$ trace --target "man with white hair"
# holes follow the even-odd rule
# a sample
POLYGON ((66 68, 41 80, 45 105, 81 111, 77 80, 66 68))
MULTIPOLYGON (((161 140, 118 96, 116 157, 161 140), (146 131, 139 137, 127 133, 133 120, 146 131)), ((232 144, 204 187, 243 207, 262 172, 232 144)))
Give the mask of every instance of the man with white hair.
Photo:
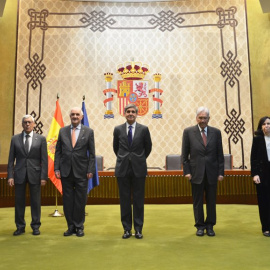
POLYGON ((8 185, 11 187, 15 186, 15 221, 17 229, 13 234, 15 237, 25 233, 25 227, 26 225, 24 217, 25 213, 25 200, 26 184, 28 183, 30 192, 31 214, 32 218, 31 227, 33 231, 33 235, 39 235, 40 233, 39 228, 41 224, 40 220, 41 212, 41 194, 40 187, 46 184, 48 177, 48 159, 46 138, 34 132, 35 123, 34 118, 30 115, 25 115, 22 119, 23 132, 12 137, 11 141, 8 164, 8 185))
POLYGON ((210 126, 208 124, 210 117, 208 108, 204 107, 199 107, 196 112, 196 117, 197 125, 185 129, 183 133, 182 148, 183 168, 185 177, 187 177, 191 183, 192 187, 193 206, 195 221, 195 226, 197 229, 196 236, 203 236, 205 228, 208 236, 216 236, 213 227, 216 223, 216 200, 217 182, 223 180, 224 172, 224 159, 221 134, 220 130, 210 126), (206 219, 204 217, 203 202, 204 192, 205 194, 207 214, 206 219))
POLYGON ((55 174, 56 178, 61 179, 63 194, 63 200, 64 212, 68 227, 68 230, 64 232, 64 236, 70 236, 75 234, 79 237, 85 236, 84 235, 85 207, 87 198, 87 191, 88 179, 92 177, 95 172, 95 152, 94 133, 92 129, 81 124, 81 121, 83 117, 83 113, 80 107, 73 107, 70 112, 71 125, 69 125, 60 129, 56 148, 54 164, 55 174))

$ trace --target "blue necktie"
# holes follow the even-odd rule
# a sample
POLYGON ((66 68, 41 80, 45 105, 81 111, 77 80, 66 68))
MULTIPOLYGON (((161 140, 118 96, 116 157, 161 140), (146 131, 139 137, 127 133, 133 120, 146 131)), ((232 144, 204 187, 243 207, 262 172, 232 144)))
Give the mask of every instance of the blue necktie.
POLYGON ((128 135, 128 141, 130 147, 132 143, 132 126, 131 125, 127 128, 129 128, 128 135))

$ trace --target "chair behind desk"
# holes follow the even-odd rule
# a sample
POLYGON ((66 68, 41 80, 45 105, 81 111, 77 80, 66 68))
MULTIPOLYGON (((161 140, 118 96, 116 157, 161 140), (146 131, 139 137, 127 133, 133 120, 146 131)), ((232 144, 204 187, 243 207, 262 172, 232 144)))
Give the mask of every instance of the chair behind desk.
POLYGON ((166 156, 165 169, 168 170, 182 170, 182 159, 181 155, 175 154, 171 154, 166 156))
POLYGON ((96 159, 98 171, 103 171, 104 167, 104 165, 103 156, 99 155, 96 155, 96 159))
POLYGON ((224 154, 224 169, 227 170, 232 170, 233 168, 233 156, 230 154, 224 154))

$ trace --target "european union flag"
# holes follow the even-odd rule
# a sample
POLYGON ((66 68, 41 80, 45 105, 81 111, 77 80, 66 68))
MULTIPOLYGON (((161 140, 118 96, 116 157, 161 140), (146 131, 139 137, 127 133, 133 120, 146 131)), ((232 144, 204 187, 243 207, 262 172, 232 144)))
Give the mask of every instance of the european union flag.
MULTIPOLYGON (((99 185, 99 178, 98 174, 97 161, 95 161, 96 171, 92 179, 91 177, 88 181, 88 193, 95 187, 99 185)), ((82 105, 82 109, 84 116, 82 120, 81 121, 82 124, 88 127, 89 127, 89 123, 87 114, 85 106, 85 102, 83 100, 82 105)))

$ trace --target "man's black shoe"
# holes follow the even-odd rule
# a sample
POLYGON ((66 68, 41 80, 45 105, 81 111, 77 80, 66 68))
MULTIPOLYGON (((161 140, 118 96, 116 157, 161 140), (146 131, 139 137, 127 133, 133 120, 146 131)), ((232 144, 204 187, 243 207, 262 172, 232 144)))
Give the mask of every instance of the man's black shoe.
POLYGON ((72 236, 70 235, 76 234, 76 230, 74 229, 68 229, 68 230, 64 232, 64 236, 72 236))
POLYGON ((36 235, 40 235, 40 230, 38 228, 34 228, 36 229, 33 229, 33 233, 31 234, 36 235))
POLYGON ((13 235, 16 236, 20 235, 25 233, 25 229, 16 229, 18 230, 14 231, 13 235))
POLYGON ((196 235, 199 236, 204 236, 204 230, 202 229, 197 229, 196 235))
POLYGON ((84 232, 83 229, 77 229, 76 235, 77 237, 81 237, 84 236, 84 232))
POLYGON ((213 228, 207 228, 206 231, 208 236, 215 236, 215 232, 214 232, 213 228))
POLYGON ((131 237, 132 236, 131 231, 124 231, 124 234, 122 236, 123 239, 127 239, 131 237))
POLYGON ((136 231, 135 234, 135 238, 140 239, 144 238, 143 237, 143 235, 141 231, 136 231))

